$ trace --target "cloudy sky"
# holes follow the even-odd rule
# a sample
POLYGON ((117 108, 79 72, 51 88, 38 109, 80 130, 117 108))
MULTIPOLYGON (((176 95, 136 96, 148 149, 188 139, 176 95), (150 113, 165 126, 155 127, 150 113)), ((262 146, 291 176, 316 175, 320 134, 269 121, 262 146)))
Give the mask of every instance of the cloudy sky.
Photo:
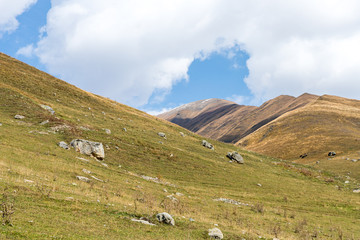
POLYGON ((81 88, 152 113, 197 100, 215 97, 232 100, 242 104, 260 104, 264 101, 282 94, 297 96, 305 92, 317 94, 330 94, 359 99, 360 85, 360 2, 355 0, 251 0, 79 0, 0 0, 0 51, 19 59, 81 88))

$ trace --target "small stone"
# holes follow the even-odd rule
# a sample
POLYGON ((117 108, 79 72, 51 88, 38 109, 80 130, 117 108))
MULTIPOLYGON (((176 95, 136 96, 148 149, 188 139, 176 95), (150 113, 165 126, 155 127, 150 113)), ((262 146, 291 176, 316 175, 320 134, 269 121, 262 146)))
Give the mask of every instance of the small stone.
POLYGON ((359 160, 355 159, 352 159, 351 162, 357 162, 359 160))
POLYGON ((162 137, 166 139, 166 134, 162 132, 158 132, 158 136, 162 137))
POLYGON ((328 154, 328 156, 335 156, 336 154, 336 152, 332 151, 331 150, 328 154))
POLYGON ((30 183, 28 184, 34 183, 34 181, 26 179, 24 179, 25 184, 26 183, 30 183))
POLYGON ((258 182, 257 186, 261 187, 263 186, 259 183, 258 182))
POLYGON ((195 221, 193 218, 189 218, 190 223, 191 222, 195 222, 195 221))
POLYGON ((2 126, 2 123, 0 123, 0 126, 2 126))
POLYGON ((349 184, 350 183, 347 179, 345 182, 345 184, 349 184))
POLYGON ((180 132, 180 135, 183 137, 185 137, 185 134, 182 132, 180 132))
POLYGON ((109 129, 105 129, 103 130, 107 133, 105 134, 111 134, 111 130, 109 129))
POLYGON ((19 115, 15 115, 14 118, 17 119, 24 119, 25 117, 26 116, 19 115))
POLYGON ((202 144, 203 146, 212 150, 214 150, 214 146, 210 143, 205 140, 202 140, 202 144))
POLYGON ((40 125, 44 125, 50 122, 48 121, 50 120, 46 120, 42 122, 41 121, 40 125))
POLYGON ((58 143, 58 146, 67 150, 70 149, 69 145, 63 141, 62 141, 58 143))
POLYGON ((240 154, 235 151, 233 152, 228 152, 226 156, 231 160, 235 161, 240 164, 243 164, 244 163, 244 159, 243 158, 240 154))
POLYGON ((86 177, 82 176, 76 176, 77 180, 89 183, 90 181, 90 179, 86 177))
POLYGON ((353 193, 360 193, 360 189, 355 189, 354 188, 353 193))
POLYGON ((74 201, 74 198, 72 197, 66 197, 65 200, 70 201, 74 201))
POLYGON ((125 128, 122 129, 124 130, 122 131, 127 132, 127 129, 125 128))
POLYGON ((178 196, 184 196, 184 194, 178 192, 174 193, 178 196))
POLYGON ((211 229, 207 230, 209 231, 208 236, 209 234, 210 238, 215 239, 223 239, 223 235, 220 229, 216 228, 211 229))
POLYGON ((83 172, 87 174, 91 174, 91 171, 90 171, 86 169, 82 169, 82 173, 83 172))
POLYGON ((55 111, 49 106, 40 104, 40 106, 44 109, 48 111, 53 115, 55 114, 55 111))
POLYGON ((143 224, 153 226, 157 226, 155 224, 148 222, 150 221, 139 219, 141 220, 135 219, 131 219, 131 221, 136 222, 142 223, 143 224))

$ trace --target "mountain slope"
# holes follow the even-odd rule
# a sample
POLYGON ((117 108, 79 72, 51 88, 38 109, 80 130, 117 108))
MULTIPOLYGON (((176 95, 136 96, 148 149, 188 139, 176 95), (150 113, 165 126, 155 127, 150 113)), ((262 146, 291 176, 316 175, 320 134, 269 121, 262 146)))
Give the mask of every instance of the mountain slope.
POLYGON ((259 107, 248 106, 244 106, 218 99, 215 101, 211 99, 194 102, 180 107, 158 116, 162 118, 177 124, 203 136, 219 140, 224 142, 235 143, 246 136, 285 113, 304 106, 316 100, 319 96, 308 94, 303 94, 297 98, 284 95, 268 101, 259 107))
MULTIPOLYGON (((224 239, 271 239, 275 237, 282 239, 309 239, 315 235, 320 239, 360 238, 359 213, 359 195, 352 192, 360 183, 351 177, 348 184, 344 184, 346 177, 316 171, 311 168, 296 164, 289 165, 276 159, 243 150, 235 146, 206 139, 215 145, 215 150, 206 149, 201 143, 203 138, 180 127, 108 99, 86 92, 5 55, 0 53, 0 193, 3 206, 14 206, 10 221, 14 226, 0 225, 0 239, 208 239, 207 230, 217 224, 224 234, 224 239), (100 142, 105 145, 105 158, 102 162, 72 150, 66 150, 56 145, 61 141, 69 142, 77 138, 100 142), (169 212, 176 221, 175 227, 158 223, 154 215, 164 211, 169 212), (238 151, 246 160, 244 165, 229 163, 225 156, 228 151, 238 151), (146 217, 158 226, 149 226, 130 220, 146 217), (56 111, 54 115, 42 108, 41 104, 49 106, 56 111), (87 176, 91 182, 79 181, 76 176, 87 176), (213 200, 221 198, 236 200, 229 203, 213 200), (25 119, 14 119, 15 114, 24 115, 25 119), (158 136, 158 132, 165 132, 166 139, 158 136), (112 130, 109 135, 104 129, 112 130)), ((3 223, 7 219, 3 209, 3 223)))
MULTIPOLYGON (((358 165, 344 159, 359 159, 358 151, 360 151, 360 101, 333 96, 325 95, 319 98, 314 102, 301 108, 283 115, 277 119, 264 126, 253 133, 240 140, 237 144, 244 146, 248 149, 283 159, 296 160, 305 163, 309 163, 328 159, 327 153, 330 151, 335 151, 338 157, 332 159, 331 164, 327 161, 320 163, 330 169, 335 170, 340 168, 344 172, 350 170, 360 169, 358 165), (299 155, 307 153, 307 157, 303 159, 299 159, 299 155)), ((356 171, 351 171, 355 174, 356 171)))

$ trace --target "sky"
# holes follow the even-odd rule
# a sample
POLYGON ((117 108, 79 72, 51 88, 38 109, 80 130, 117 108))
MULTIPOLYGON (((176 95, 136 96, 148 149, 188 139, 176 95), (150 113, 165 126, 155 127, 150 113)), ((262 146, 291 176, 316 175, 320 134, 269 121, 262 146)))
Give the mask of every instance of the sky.
POLYGON ((360 85, 360 2, 355 0, 251 0, 80 0, 0 0, 0 51, 83 89, 154 114, 194 101, 211 98, 221 98, 248 105, 260 105, 265 101, 282 94, 298 96, 305 92, 321 95, 328 94, 359 99, 360 85))

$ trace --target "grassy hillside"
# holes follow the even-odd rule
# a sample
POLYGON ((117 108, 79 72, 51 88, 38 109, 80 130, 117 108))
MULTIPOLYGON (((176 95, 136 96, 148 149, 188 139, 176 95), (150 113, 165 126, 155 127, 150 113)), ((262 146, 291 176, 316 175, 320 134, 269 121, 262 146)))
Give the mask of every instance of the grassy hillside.
POLYGON ((360 158, 360 101, 343 98, 339 97, 324 95, 313 103, 284 115, 264 126, 257 131, 237 143, 244 146, 249 149, 265 154, 284 159, 292 160, 303 163, 313 164, 317 161, 321 161, 315 166, 317 167, 340 172, 344 174, 351 171, 351 176, 359 178, 360 161, 355 163, 350 160, 360 158), (338 155, 334 158, 327 158, 328 151, 335 151, 338 155), (299 156, 305 153, 309 155, 305 158, 300 160, 299 156))
POLYGON ((2 200, 3 221, 9 223, 0 226, 0 239, 208 239, 207 230, 217 224, 224 234, 224 239, 271 239, 275 237, 282 239, 359 239, 360 195, 351 192, 360 185, 355 179, 316 170, 296 164, 291 165, 276 159, 250 152, 225 143, 209 140, 215 147, 214 152, 200 145, 203 138, 182 128, 113 101, 81 90, 5 55, 0 54, 0 179, 0 196, 2 200), (66 150, 56 145, 61 141, 69 142, 76 138, 102 142, 106 146, 104 162, 79 154, 72 149, 66 150), (168 211, 176 221, 176 226, 160 225, 155 218, 155 214, 168 211), (243 155, 246 164, 229 163, 225 156, 227 152, 236 150, 243 155), (150 226, 131 221, 144 216, 158 226, 150 226), (236 200, 239 205, 213 200, 220 198, 236 200), (91 178, 90 184, 77 180, 76 175, 91 178), (56 111, 54 116, 39 105, 48 105, 56 111), (26 117, 21 120, 13 119, 17 113, 26 117), (159 137, 158 132, 166 132, 166 139, 159 137), (104 129, 110 129, 112 134, 107 134, 104 129), (50 121, 41 126, 46 119, 50 121))

